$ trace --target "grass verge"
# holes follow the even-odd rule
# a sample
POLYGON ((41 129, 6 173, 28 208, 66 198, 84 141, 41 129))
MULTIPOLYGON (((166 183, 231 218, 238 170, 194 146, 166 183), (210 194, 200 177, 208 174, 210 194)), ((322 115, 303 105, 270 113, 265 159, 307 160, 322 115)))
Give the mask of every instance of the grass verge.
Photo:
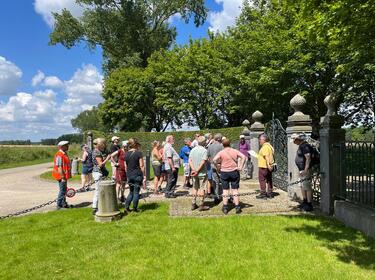
POLYGON ((168 216, 168 208, 166 204, 149 203, 140 205, 141 213, 133 213, 116 222, 104 224, 94 222, 89 209, 85 208, 39 214, 6 220, 0 222, 0 279, 299 279, 375 279, 375 241, 365 237, 359 232, 344 226, 335 220, 322 217, 306 216, 242 216, 215 218, 172 218, 168 216))

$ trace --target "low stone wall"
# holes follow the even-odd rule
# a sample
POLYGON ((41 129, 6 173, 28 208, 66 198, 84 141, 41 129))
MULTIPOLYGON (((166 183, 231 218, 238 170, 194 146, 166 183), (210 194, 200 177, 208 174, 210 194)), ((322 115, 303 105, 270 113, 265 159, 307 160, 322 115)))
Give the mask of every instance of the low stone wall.
POLYGON ((375 210, 372 210, 358 206, 348 202, 336 200, 335 203, 335 207, 334 216, 345 224, 349 226, 357 229, 361 231, 365 234, 375 239, 375 210))

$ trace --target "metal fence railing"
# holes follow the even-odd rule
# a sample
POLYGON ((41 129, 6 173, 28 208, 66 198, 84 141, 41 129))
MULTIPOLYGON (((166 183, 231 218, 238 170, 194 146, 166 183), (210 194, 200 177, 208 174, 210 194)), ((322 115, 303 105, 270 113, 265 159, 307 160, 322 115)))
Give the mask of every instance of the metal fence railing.
POLYGON ((368 207, 375 208, 375 187, 374 183, 375 163, 375 148, 373 142, 346 142, 340 144, 340 158, 337 163, 340 164, 341 182, 340 187, 341 187, 339 196, 348 201, 368 207))

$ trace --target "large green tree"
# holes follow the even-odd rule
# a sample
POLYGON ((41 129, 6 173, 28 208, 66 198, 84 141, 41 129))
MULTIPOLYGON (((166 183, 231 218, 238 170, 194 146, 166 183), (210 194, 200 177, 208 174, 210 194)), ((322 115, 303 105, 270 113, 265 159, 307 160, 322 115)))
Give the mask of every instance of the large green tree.
POLYGON ((93 107, 92 109, 86 110, 77 115, 76 117, 71 120, 71 123, 74 128, 79 129, 82 134, 86 131, 91 130, 97 130, 101 131, 106 132, 110 130, 110 127, 106 125, 105 126, 99 116, 99 111, 97 107, 93 107))
POLYGON ((112 70, 125 66, 135 66, 146 67, 148 57, 156 50, 169 48, 176 38, 176 29, 169 24, 168 20, 174 15, 179 14, 187 23, 192 16, 196 26, 203 24, 207 15, 207 11, 204 5, 204 0, 81 0, 75 1, 84 7, 83 15, 78 18, 73 17, 71 13, 65 9, 60 13, 54 13, 55 22, 54 29, 50 35, 50 45, 60 43, 66 47, 70 48, 81 42, 85 42, 90 49, 100 46, 103 51, 104 61, 103 68, 107 74, 112 70))

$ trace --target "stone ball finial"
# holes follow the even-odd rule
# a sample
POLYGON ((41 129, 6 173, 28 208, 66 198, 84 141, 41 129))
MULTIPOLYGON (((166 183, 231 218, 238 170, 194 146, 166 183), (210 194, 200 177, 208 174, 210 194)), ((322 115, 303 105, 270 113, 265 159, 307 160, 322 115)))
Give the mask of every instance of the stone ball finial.
POLYGON ((252 114, 252 119, 253 119, 255 123, 261 123, 263 118, 263 114, 258 110, 256 111, 252 114))
POLYGON ((329 95, 325 97, 324 102, 325 106, 327 107, 327 111, 326 116, 335 116, 337 115, 338 105, 338 99, 331 95, 329 95))
POLYGON ((250 124, 249 120, 245 119, 242 123, 243 126, 249 126, 250 124))
POLYGON ((306 103, 306 99, 302 96, 300 94, 296 94, 290 101, 290 105, 294 110, 295 111, 293 115, 304 115, 302 111, 303 108, 306 103))

